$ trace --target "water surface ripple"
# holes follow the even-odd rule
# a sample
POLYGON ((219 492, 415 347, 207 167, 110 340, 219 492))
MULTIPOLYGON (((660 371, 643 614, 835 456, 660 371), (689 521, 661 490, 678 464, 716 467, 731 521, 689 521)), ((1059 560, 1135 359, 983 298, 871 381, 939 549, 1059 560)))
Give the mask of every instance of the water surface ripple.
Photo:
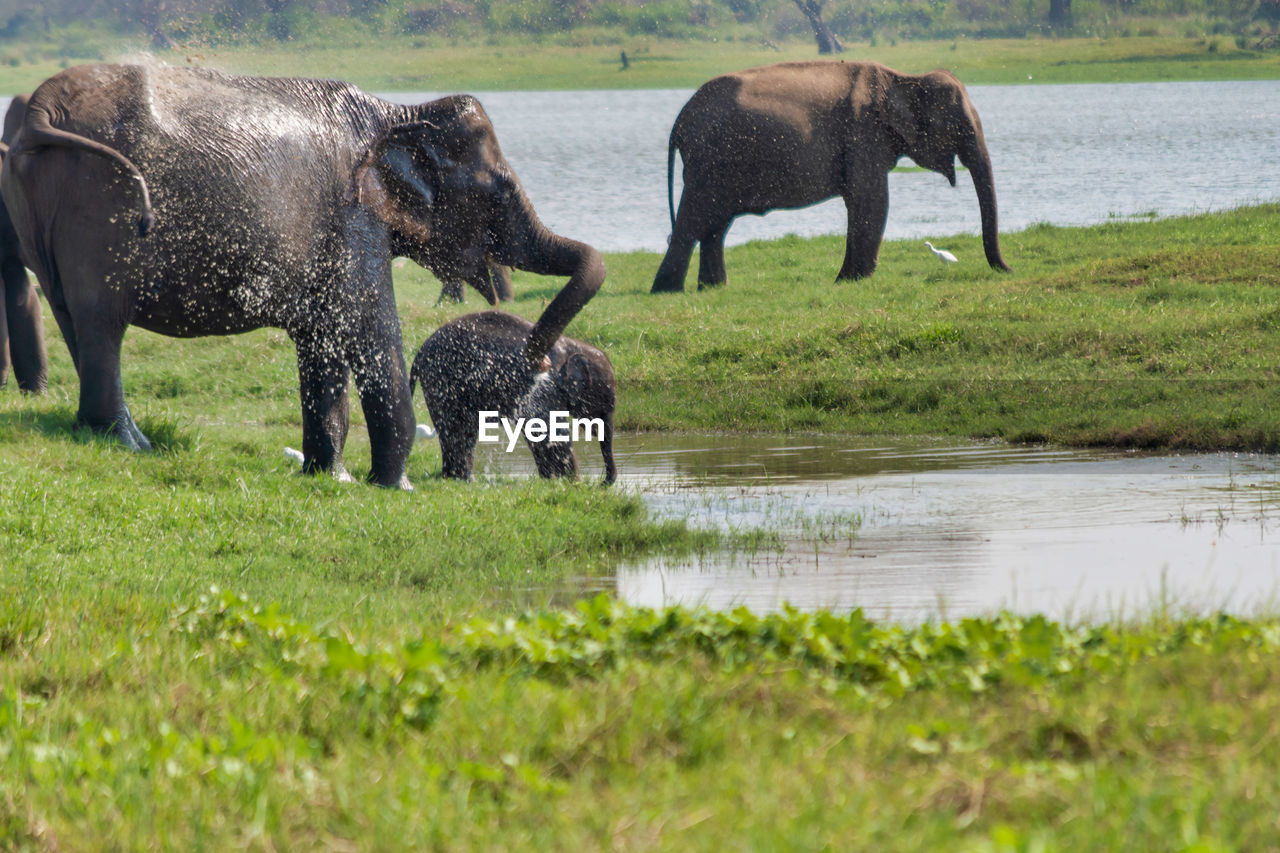
MULTIPOLYGON (((613 577, 580 581, 579 590, 605 589, 637 605, 702 604, 725 610, 741 605, 766 613, 787 604, 803 609, 863 607, 872 616, 903 621, 987 614, 1003 608, 1070 620, 1134 617, 1163 606, 1178 611, 1275 611, 1280 591, 1280 456, 1237 453, 1176 455, 1016 446, 946 439, 817 436, 623 435, 616 440, 621 487, 637 490, 656 515, 723 530, 770 529, 781 533, 781 545, 748 552, 710 554, 690 561, 655 559, 621 567, 613 577)), ((514 457, 490 453, 478 459, 491 472, 512 473, 514 457)), ((599 462, 583 447, 584 476, 599 476, 599 462)), ((526 453, 519 453, 517 467, 530 472, 526 453)))

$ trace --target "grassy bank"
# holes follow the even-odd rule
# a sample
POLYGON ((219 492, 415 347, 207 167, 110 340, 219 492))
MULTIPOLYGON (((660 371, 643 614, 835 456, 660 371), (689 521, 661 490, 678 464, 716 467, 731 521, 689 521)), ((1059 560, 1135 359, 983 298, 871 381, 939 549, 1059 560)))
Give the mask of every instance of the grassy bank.
POLYGON ((77 581, 80 592, 6 588, 0 620, 0 845, 8 849, 659 849, 864 847, 891 850, 1260 849, 1275 837, 1278 624, 1272 621, 1192 620, 1079 629, 1009 617, 902 631, 850 617, 636 611, 601 599, 571 611, 503 621, 482 617, 441 626, 412 619, 368 620, 358 610, 318 624, 222 591, 181 599, 166 611, 144 595, 88 595, 91 583, 77 581))
MULTIPOLYGON (((757 42, 721 42, 701 43, 640 39, 629 39, 608 45, 425 45, 387 53, 373 61, 367 47, 299 52, 287 50, 216 54, 214 60, 240 70, 269 74, 323 74, 348 79, 374 90, 477 90, 615 88, 694 88, 709 78, 732 70, 783 61, 819 59, 811 42, 797 39, 776 45, 757 42), (618 51, 626 49, 631 67, 622 71, 618 51)), ((1239 49, 1227 38, 1159 38, 903 42, 895 45, 854 43, 841 58, 875 60, 904 71, 919 73, 943 67, 970 84, 1109 82, 1196 79, 1273 79, 1280 76, 1280 51, 1260 52, 1239 49)))
MULTIPOLYGON (((962 259, 944 268, 918 240, 886 242, 871 280, 834 283, 843 252, 843 237, 757 242, 727 251, 728 285, 697 292, 695 253, 685 294, 648 294, 660 256, 646 252, 607 256, 607 284, 574 322, 569 333, 605 348, 618 371, 620 428, 930 434, 1144 447, 1280 449, 1280 425, 1275 421, 1280 319, 1280 204, 1189 217, 1112 223, 1087 229, 1040 226, 1002 236, 1002 249, 1014 272, 998 274, 986 265, 977 235, 935 239, 962 259)), ((192 478, 234 483, 242 469, 256 477, 276 477, 285 463, 278 449, 300 441, 295 351, 282 331, 270 330, 191 343, 133 329, 124 342, 125 386, 135 412, 175 435, 172 454, 119 460, 163 479, 190 467, 192 478)), ((69 433, 77 390, 74 372, 50 315, 51 393, 46 399, 22 400, 11 390, 0 395, 0 442, 16 465, 69 453, 91 467, 110 452, 69 433)), ((397 290, 408 356, 439 324, 484 305, 470 290, 468 305, 435 305, 440 284, 411 262, 396 261, 397 290)), ((564 282, 516 272, 514 312, 534 319, 564 282)), ((367 469, 367 443, 356 404, 349 462, 358 475, 367 469)), ((409 463, 415 482, 438 472, 438 452, 421 444, 409 463)))
MULTIPOLYGON (((1139 447, 1280 449, 1276 386, 1280 349, 1280 251, 1275 242, 1280 206, 1271 205, 1185 218, 1115 223, 1093 228, 1036 227, 1001 238, 1013 274, 996 273, 985 264, 977 235, 941 240, 963 260, 944 268, 918 240, 885 243, 876 276, 861 282, 833 283, 843 252, 843 237, 752 243, 727 252, 728 285, 696 292, 696 255, 685 295, 648 295, 659 257, 651 253, 610 256, 607 285, 576 322, 573 333, 599 344, 611 355, 620 378, 619 422, 628 429, 812 430, 856 433, 940 434, 1139 447)), ((517 310, 534 317, 554 287, 534 277, 516 276, 517 310)), ((428 311, 424 329, 465 308, 428 311)), ((406 281, 426 280, 426 275, 405 267, 406 281)))
MULTIPOLYGON (((160 451, 136 456, 73 428, 76 378, 50 315, 51 394, 34 400, 0 392, 0 849, 307 849, 682 848, 867 846, 878 849, 1259 849, 1275 837, 1278 624, 1273 620, 1189 620, 1158 612, 1142 625, 1076 627, 1005 617, 905 630, 850 617, 635 611, 606 600, 515 618, 514 610, 572 600, 579 576, 608 573, 629 556, 712 547, 712 537, 650 520, 640 499, 585 483, 442 484, 435 448, 419 444, 410 461, 413 495, 295 476, 280 449, 300 441, 295 352, 278 330, 188 342, 130 330, 124 352, 126 394, 160 451)), ((916 241, 886 244, 875 278, 833 285, 842 239, 782 240, 730 250, 727 287, 655 298, 647 293, 657 254, 609 255, 609 281, 569 331, 608 350, 619 373, 621 427, 929 433, 1188 447, 1280 447, 1276 397, 1280 205, 1215 214, 1078 229, 1039 227, 1003 237, 1011 275, 987 269, 976 236, 939 240, 963 260, 945 269, 916 241)), ((407 263, 395 271, 405 339, 411 350, 443 321, 478 305, 433 307, 439 284, 407 263)), ((561 282, 517 275, 515 312, 535 316, 561 282)), ((367 470, 368 446, 356 405, 347 462, 358 477, 367 470)))
MULTIPOLYGON (((589 34, 541 43, 511 38, 484 43, 400 36, 356 38, 342 43, 272 43, 249 47, 191 47, 155 53, 158 58, 177 64, 203 64, 245 73, 285 76, 315 76, 345 79, 373 91, 472 91, 621 88, 694 88, 712 76, 737 69, 783 61, 818 59, 811 40, 764 42, 756 40, 685 41, 643 37, 590 38, 589 34), (619 53, 627 51, 630 67, 622 71, 619 53)), ((1173 80, 1272 79, 1280 77, 1280 51, 1242 49, 1226 36, 1156 36, 1122 38, 1010 39, 851 43, 842 58, 879 61, 905 72, 922 72, 945 67, 970 84, 1121 82, 1173 80)), ((40 58, 15 51, 0 56, 0 92, 27 91, 65 65, 97 60, 121 60, 147 51, 143 46, 109 42, 61 59, 40 58)))

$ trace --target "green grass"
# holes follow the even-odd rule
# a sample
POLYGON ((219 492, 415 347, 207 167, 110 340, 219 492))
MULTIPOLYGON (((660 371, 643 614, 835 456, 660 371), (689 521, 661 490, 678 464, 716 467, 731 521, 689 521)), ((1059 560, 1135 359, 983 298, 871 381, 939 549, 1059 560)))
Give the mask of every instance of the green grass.
MULTIPOLYGON (((1118 221, 1091 228, 1037 226, 1001 237, 1011 274, 988 268, 977 235, 934 238, 962 259, 944 268, 918 240, 886 242, 876 274, 866 281, 834 282, 843 252, 843 237, 787 238, 729 249, 727 286, 696 290, 696 252, 684 294, 648 294, 660 256, 647 252, 606 255, 607 283, 568 330, 608 352, 619 376, 619 427, 634 430, 822 431, 855 434, 933 434, 1066 443, 1197 449, 1280 450, 1275 388, 1280 362, 1280 249, 1275 242, 1280 205, 1160 220, 1118 221)), ((125 338, 124 383, 135 414, 173 428, 181 445, 159 458, 123 456, 123 463, 216 479, 239 467, 266 476, 283 469, 279 448, 300 442, 295 354, 279 329, 189 343, 132 329, 125 338)), ((102 452, 68 436, 76 391, 74 372, 48 315, 52 362, 49 398, 33 401, 0 394, 0 446, 47 447, 48 454, 102 452)), ((440 284, 413 263, 397 260, 396 279, 407 357, 441 323, 484 304, 469 290, 469 305, 434 305, 440 284)), ((517 272, 512 311, 533 319, 564 282, 517 272)), ((356 404, 348 462, 358 477, 367 471, 367 439, 356 404)), ((434 476, 439 464, 435 448, 420 445, 409 466, 414 481, 434 476)))
MULTIPOLYGON (((607 285, 571 330, 609 351, 620 378, 619 424, 628 429, 711 429, 955 435, 1135 447, 1280 449, 1276 388, 1280 349, 1280 250, 1275 243, 1280 207, 1269 205, 1195 217, 1109 224, 1094 228, 1038 226, 1002 237, 1002 249, 1014 273, 1000 274, 987 267, 977 235, 933 240, 959 255, 961 262, 944 268, 918 240, 885 243, 877 272, 869 281, 833 282, 843 254, 843 237, 759 242, 728 250, 728 285, 697 292, 695 254, 685 295, 648 295, 658 256, 648 253, 609 256, 607 285)), ((544 299, 552 292, 545 282, 517 276, 516 292, 544 299)))
MULTIPOLYGON (((716 547, 716 537, 650 519, 640 498, 586 483, 444 484, 435 448, 420 444, 410 459, 411 495, 295 475, 280 450, 300 440, 295 353, 280 331, 187 342, 130 330, 124 353, 126 394, 159 451, 135 456, 74 427, 75 376, 50 316, 51 394, 38 399, 0 392, 0 849, 361 849, 860 847, 879 849, 1259 849, 1275 837, 1279 625, 1272 618, 1195 620, 1159 610, 1139 625, 1070 626, 1011 616, 902 630, 850 616, 633 610, 603 598, 570 610, 585 576, 607 576, 625 558, 716 547)), ((872 280, 833 284, 843 241, 787 239, 729 250, 727 287, 657 297, 647 294, 657 254, 608 255, 609 280, 568 331, 608 350, 619 374, 623 428, 936 433, 1124 444, 1275 449, 1280 205, 1200 216, 1072 229, 1040 226, 1002 238, 1011 275, 987 269, 976 236, 940 239, 962 262, 943 269, 917 240, 886 244, 872 280)), ((433 307, 439 284, 409 263, 396 269, 398 299, 409 352, 442 322, 478 305, 433 307)), ((515 312, 534 317, 561 282, 517 274, 515 312)), ((368 470, 368 441, 356 405, 347 462, 358 477, 368 470)))
POLYGON ((1158 620, 1136 626, 1066 627, 1038 618, 1003 617, 903 630, 849 617, 635 610, 600 598, 573 611, 422 626, 411 619, 372 626, 355 613, 318 625, 224 592, 194 596, 163 612, 143 597, 111 593, 79 598, 15 589, 0 612, 0 843, 7 849, 320 849, 810 848, 939 849, 1258 849, 1273 839, 1277 749, 1276 621, 1158 620))
MULTIPOLYGON (((614 88, 693 88, 712 77, 732 70, 790 60, 819 59, 810 41, 798 40, 770 46, 757 42, 689 42, 631 39, 618 44, 573 46, 504 44, 494 47, 433 45, 386 52, 372 62, 367 48, 320 49, 300 55, 296 50, 256 50, 208 54, 209 60, 246 72, 279 75, 320 74, 348 79, 373 90, 478 90, 614 88), (626 49, 632 66, 622 72, 618 50, 626 49)), ((941 67, 952 71, 968 84, 1123 82, 1186 79, 1248 79, 1280 77, 1280 52, 1255 52, 1220 46, 1212 52, 1202 40, 1151 37, 1124 39, 1043 39, 970 41, 946 42, 905 42, 894 45, 852 44, 842 58, 879 61, 902 71, 920 73, 941 67)))
MULTIPOLYGON (((723 72, 782 61, 818 59, 811 40, 790 40, 775 44, 752 40, 687 41, 639 37, 593 38, 583 34, 558 41, 540 42, 511 38, 483 44, 397 36, 356 38, 335 47, 332 42, 275 44, 247 47, 192 47, 155 54, 171 63, 211 65, 238 72, 282 76, 314 76, 346 79, 372 91, 470 91, 633 88, 692 88, 723 72), (627 50, 631 68, 622 71, 618 51, 627 50)), ((1127 38, 1011 39, 898 42, 893 44, 850 43, 842 59, 877 60, 902 71, 918 73, 942 67, 952 71, 968 84, 1123 82, 1176 80, 1273 79, 1280 77, 1280 51, 1241 50, 1226 38, 1152 36, 1127 38)), ((0 92, 27 91, 65 65, 89 61, 89 57, 59 58, 13 53, 9 64, 0 63, 0 92)), ((119 61, 145 52, 139 45, 105 43, 90 50, 91 58, 119 61)))

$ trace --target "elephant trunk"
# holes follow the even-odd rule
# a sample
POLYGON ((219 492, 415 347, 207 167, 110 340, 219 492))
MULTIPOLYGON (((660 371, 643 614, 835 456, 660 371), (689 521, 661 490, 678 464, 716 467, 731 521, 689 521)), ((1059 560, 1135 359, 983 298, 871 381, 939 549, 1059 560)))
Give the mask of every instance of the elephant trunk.
POLYGON ((605 467, 604 483, 607 485, 612 484, 616 481, 617 471, 614 459, 612 446, 613 434, 613 415, 611 411, 604 419, 604 430, 601 442, 601 452, 605 467))
POLYGON ((979 133, 968 147, 960 152, 960 160, 970 171, 979 203, 984 251, 989 264, 993 268, 1006 271, 1011 270, 1001 256, 999 245, 997 206, 993 175, 989 156, 984 142, 979 133))
POLYGON ((511 256, 494 258, 500 262, 540 275, 569 275, 570 279, 538 318, 525 345, 525 357, 531 369, 536 371, 570 322, 600 288, 605 276, 605 268, 601 254, 591 246, 554 234, 544 226, 527 203, 519 216, 523 221, 514 232, 518 235, 523 229, 523 238, 517 236, 512 240, 513 250, 511 256))

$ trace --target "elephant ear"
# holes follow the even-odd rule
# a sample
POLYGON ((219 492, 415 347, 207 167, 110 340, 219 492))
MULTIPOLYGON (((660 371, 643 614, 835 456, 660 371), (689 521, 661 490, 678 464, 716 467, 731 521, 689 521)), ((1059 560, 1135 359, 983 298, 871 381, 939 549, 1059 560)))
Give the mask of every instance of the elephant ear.
POLYGON ((419 144, 422 130, 435 126, 428 122, 414 122, 392 127, 376 140, 357 172, 356 179, 357 200, 393 230, 405 237, 424 242, 430 239, 432 211, 436 196, 435 179, 440 167, 438 156, 430 147, 419 144))
POLYGON ((916 147, 919 135, 919 128, 915 113, 915 107, 905 84, 889 84, 886 88, 886 93, 883 100, 883 119, 886 126, 894 133, 901 138, 908 150, 912 150, 916 147))
POLYGON ((574 353, 568 357, 559 370, 561 387, 565 390, 567 396, 572 403, 579 404, 586 399, 591 392, 595 379, 592 367, 588 359, 579 353, 574 353))

